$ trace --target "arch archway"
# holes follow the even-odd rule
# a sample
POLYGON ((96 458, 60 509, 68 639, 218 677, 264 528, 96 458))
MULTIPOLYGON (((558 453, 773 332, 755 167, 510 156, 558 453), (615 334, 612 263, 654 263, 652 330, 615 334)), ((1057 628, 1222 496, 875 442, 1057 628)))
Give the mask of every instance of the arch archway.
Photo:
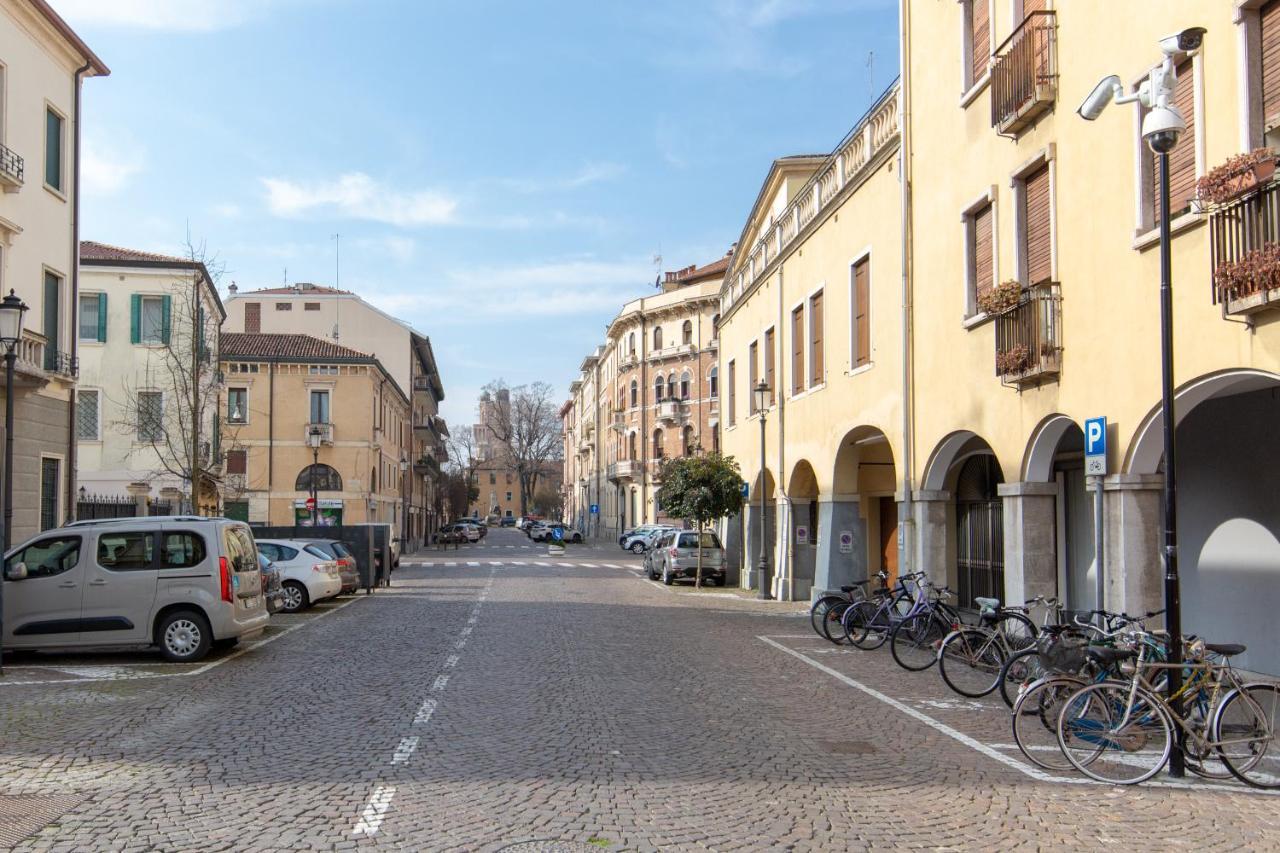
POLYGON ((1085 472, 1083 431, 1073 419, 1061 414, 1054 414, 1043 419, 1033 432, 1027 446, 1022 467, 1022 480, 1029 484, 1041 484, 1040 490, 1028 489, 1015 500, 1021 500, 1020 519, 1026 542, 1020 542, 1011 551, 1021 564, 1010 569, 1021 573, 1023 594, 1055 594, 1071 609, 1085 611, 1098 607, 1095 514, 1095 496, 1088 491, 1085 472), (1030 552, 1022 545, 1040 543, 1040 554, 1030 552))
POLYGON ((931 453, 922 479, 924 498, 917 502, 923 567, 936 583, 947 583, 957 590, 959 605, 971 608, 975 596, 991 596, 1004 599, 1004 557, 1003 504, 996 488, 1004 481, 1003 472, 989 444, 972 431, 960 430, 945 436, 931 453))
POLYGON ((816 578, 816 549, 820 538, 818 526, 819 519, 818 506, 819 491, 817 478, 811 463, 805 459, 801 459, 794 465, 788 482, 787 495, 789 499, 791 522, 788 533, 792 557, 792 582, 791 597, 795 599, 808 599, 816 578))
POLYGON ((828 539, 828 547, 819 556, 819 581, 825 564, 828 576, 825 586, 830 590, 857 580, 862 580, 882 570, 895 580, 900 566, 896 465, 892 447, 885 433, 873 425, 860 425, 849 430, 840 440, 833 465, 831 501, 819 509, 830 518, 829 529, 836 531, 828 539))
POLYGON ((297 476, 295 484, 295 490, 301 492, 311 492, 314 483, 315 491, 342 491, 343 487, 341 476, 337 470, 323 462, 304 467, 297 476))

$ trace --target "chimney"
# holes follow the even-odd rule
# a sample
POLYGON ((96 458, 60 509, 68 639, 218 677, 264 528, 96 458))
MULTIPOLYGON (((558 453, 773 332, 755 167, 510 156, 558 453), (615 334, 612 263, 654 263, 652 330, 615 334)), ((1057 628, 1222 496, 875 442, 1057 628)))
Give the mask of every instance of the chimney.
POLYGON ((238 286, 234 280, 230 285, 228 289, 229 294, 233 296, 238 292, 238 286))

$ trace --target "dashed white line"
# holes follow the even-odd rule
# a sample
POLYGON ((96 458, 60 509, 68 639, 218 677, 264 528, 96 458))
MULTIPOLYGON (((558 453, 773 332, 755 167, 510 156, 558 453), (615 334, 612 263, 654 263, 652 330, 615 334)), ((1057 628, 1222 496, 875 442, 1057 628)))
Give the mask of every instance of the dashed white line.
POLYGON ((440 674, 435 680, 431 688, 432 692, 438 693, 443 691, 449 679, 449 675, 445 674, 440 674))
POLYGON ((469 561, 465 564, 469 567, 479 567, 481 562, 476 561, 469 561))
POLYGON ((408 761, 418 746, 419 740, 420 739, 416 736, 402 738, 392 757, 391 764, 402 764, 408 761))
POLYGON ((444 668, 452 668, 456 666, 459 661, 460 657, 456 654, 451 654, 446 660, 444 664, 444 668))
POLYGON ((414 724, 425 724, 429 722, 437 707, 437 700, 433 698, 428 698, 423 703, 418 710, 413 721, 414 724))
POLYGON ((470 625, 465 626, 460 633, 460 637, 464 638, 471 634, 474 629, 474 625, 468 624, 470 625))
POLYGON ((353 828, 353 835, 376 835, 379 830, 387 811, 396 792, 396 786, 387 785, 376 787, 367 801, 359 819, 353 828))

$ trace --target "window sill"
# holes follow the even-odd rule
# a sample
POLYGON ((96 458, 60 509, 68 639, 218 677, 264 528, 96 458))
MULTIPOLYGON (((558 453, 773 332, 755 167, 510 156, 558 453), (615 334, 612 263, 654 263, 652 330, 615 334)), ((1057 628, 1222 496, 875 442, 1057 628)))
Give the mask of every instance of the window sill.
POLYGON ((976 314, 965 317, 962 321, 962 327, 966 330, 971 330, 984 324, 994 319, 993 315, 983 312, 979 312, 976 314))
POLYGON ((874 366, 874 360, 865 364, 848 371, 845 371, 845 375, 851 377, 865 373, 871 370, 874 366))
POLYGON ((77 341, 80 347, 100 347, 105 345, 105 341, 101 341, 95 338, 91 339, 84 339, 82 338, 77 341))
POLYGON ((78 445, 87 445, 94 446, 92 445, 100 446, 104 443, 102 437, 92 438, 77 438, 76 440, 78 445))
POLYGON ((68 198, 65 192, 47 183, 43 183, 44 189, 52 195, 64 202, 68 202, 68 198))
POLYGON ((990 72, 988 71, 966 91, 961 95, 960 102, 960 107, 964 109, 968 108, 988 86, 990 82, 990 72))
MULTIPOLYGON (((1170 230, 1171 238, 1191 230, 1204 223, 1204 217, 1193 212, 1188 212, 1175 217, 1170 224, 1170 230)), ((1137 251, 1143 251, 1159 245, 1160 237, 1159 227, 1136 234, 1132 242, 1132 248, 1137 251)))

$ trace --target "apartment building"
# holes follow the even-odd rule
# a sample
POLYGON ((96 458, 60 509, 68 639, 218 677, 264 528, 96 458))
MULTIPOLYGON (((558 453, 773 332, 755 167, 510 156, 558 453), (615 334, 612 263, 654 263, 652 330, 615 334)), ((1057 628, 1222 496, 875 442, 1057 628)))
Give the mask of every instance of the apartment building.
POLYGON ((560 415, 563 426, 563 442, 565 518, 590 537, 601 537, 601 499, 605 486, 604 471, 597 445, 603 427, 599 393, 599 368, 605 347, 597 346, 593 352, 584 358, 579 368, 579 377, 570 383, 569 396, 561 408, 560 415))
POLYGON ((181 494, 181 500, 204 514, 219 515, 222 466, 219 423, 221 376, 218 360, 218 333, 225 311, 207 267, 199 261, 86 241, 80 243, 81 270, 75 329, 80 369, 76 408, 77 475, 80 486, 88 495, 122 497, 145 488, 157 495, 171 489, 181 494), (192 480, 200 486, 192 500, 192 480))
POLYGON ((227 517, 273 525, 309 525, 312 517, 305 503, 315 490, 320 525, 384 522, 402 530, 407 507, 411 429, 409 396, 374 356, 300 333, 222 333, 220 359, 226 377, 222 445, 225 454, 224 511, 227 517))
MULTIPOLYGON (((74 427, 78 350, 74 324, 78 293, 77 228, 79 203, 80 104, 83 78, 109 75, 109 69, 44 0, 6 0, 0 4, 0 202, 0 293, 14 293, 26 306, 23 336, 15 346, 14 417, 13 523, 10 538, 14 544, 35 533, 61 524, 74 513, 76 450, 74 427)), ((8 393, 0 382, 0 397, 8 393)))

